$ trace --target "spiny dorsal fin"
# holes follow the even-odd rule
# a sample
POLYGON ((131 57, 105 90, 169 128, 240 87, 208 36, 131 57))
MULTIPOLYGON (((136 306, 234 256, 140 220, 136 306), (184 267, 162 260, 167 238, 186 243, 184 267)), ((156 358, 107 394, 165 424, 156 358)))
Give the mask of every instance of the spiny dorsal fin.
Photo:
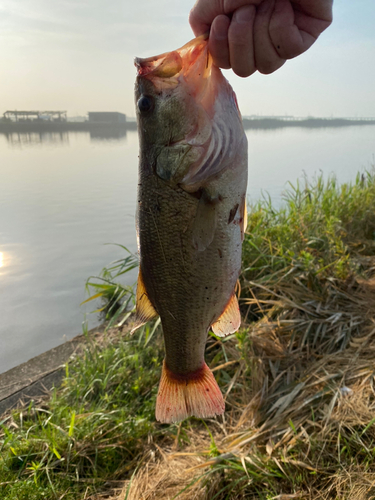
POLYGON ((243 225, 241 231, 242 240, 244 239, 244 235, 246 231, 248 223, 248 215, 247 210, 246 199, 244 199, 243 202, 243 204, 241 208, 241 215, 243 219, 243 225))
POLYGON ((221 315, 211 327, 215 335, 220 337, 224 337, 228 335, 237 331, 241 323, 241 319, 239 307, 237 298, 235 294, 233 294, 224 311, 221 315))
POLYGON ((136 317, 135 322, 132 329, 130 333, 132 333, 141 326, 157 316, 159 316, 152 304, 147 294, 145 286, 143 280, 141 269, 139 271, 137 287, 136 296, 136 317))

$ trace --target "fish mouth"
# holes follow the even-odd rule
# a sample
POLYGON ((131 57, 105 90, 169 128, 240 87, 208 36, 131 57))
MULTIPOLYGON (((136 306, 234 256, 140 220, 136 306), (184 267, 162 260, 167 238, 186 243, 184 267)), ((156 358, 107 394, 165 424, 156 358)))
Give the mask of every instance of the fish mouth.
POLYGON ((180 74, 187 74, 201 57, 204 51, 207 53, 205 69, 206 76, 212 64, 212 59, 208 52, 208 34, 204 34, 192 40, 179 49, 170 52, 147 58, 135 58, 134 63, 137 69, 137 76, 151 79, 155 78, 168 79, 175 77, 177 78, 180 74))

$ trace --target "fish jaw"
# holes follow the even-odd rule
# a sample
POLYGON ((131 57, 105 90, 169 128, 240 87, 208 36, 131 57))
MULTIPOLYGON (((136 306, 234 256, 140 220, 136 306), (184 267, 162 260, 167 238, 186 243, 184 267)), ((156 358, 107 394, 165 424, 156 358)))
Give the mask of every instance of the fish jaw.
POLYGON ((137 69, 137 77, 145 77, 161 85, 178 84, 178 78, 182 75, 186 76, 198 70, 201 74, 203 78, 208 78, 212 62, 212 58, 209 54, 208 49, 208 35, 203 35, 192 40, 179 49, 148 58, 135 58, 134 63, 137 69), (157 79, 164 80, 158 82, 157 79))
POLYGON ((235 99, 237 111, 239 115, 238 105, 233 90, 218 67, 214 65, 212 57, 208 50, 208 35, 205 34, 192 40, 179 49, 153 57, 145 58, 135 58, 134 63, 137 69, 137 86, 143 79, 151 82, 157 92, 169 91, 174 88, 181 87, 202 106, 212 119, 215 112, 214 105, 219 95, 225 93, 235 99))

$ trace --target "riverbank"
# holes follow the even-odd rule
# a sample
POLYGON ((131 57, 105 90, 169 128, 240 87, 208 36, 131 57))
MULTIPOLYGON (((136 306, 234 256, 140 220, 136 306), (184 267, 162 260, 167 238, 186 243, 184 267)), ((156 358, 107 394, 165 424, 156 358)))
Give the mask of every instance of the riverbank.
MULTIPOLYGON (((65 366, 73 356, 79 356, 86 347, 87 340, 87 336, 83 335, 78 335, 72 339, 33 358, 5 372, 0 374, 0 419, 3 414, 13 409, 24 406, 36 399, 39 399, 47 395, 52 388, 59 386, 65 374, 65 366)), ((105 331, 106 326, 104 324, 88 332, 88 336, 96 338, 105 331)))
POLYGON ((265 200, 249 208, 249 223, 243 249, 240 301, 243 321, 240 332, 223 340, 210 335, 205 358, 213 371, 226 399, 225 417, 204 422, 192 418, 178 425, 160 425, 154 419, 155 401, 163 351, 159 326, 147 325, 129 339, 126 325, 111 328, 97 340, 88 338, 87 347, 80 356, 66 365, 62 386, 49 397, 3 417, 3 429, 0 433, 0 489, 3 500, 22 500, 62 497, 69 500, 112 498, 117 500, 147 498, 166 500, 177 497, 183 499, 301 499, 372 498, 375 472, 373 456, 375 434, 373 377, 375 372, 375 174, 357 175, 356 183, 339 186, 334 179, 291 187, 282 208, 278 209, 265 200))

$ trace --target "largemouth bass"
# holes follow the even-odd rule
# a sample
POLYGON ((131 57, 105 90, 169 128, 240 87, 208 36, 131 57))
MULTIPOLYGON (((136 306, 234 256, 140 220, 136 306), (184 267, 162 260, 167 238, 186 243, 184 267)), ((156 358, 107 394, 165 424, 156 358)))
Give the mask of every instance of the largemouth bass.
POLYGON ((162 422, 177 422, 190 416, 207 417, 222 414, 225 408, 223 397, 214 377, 204 360, 205 347, 209 328, 218 336, 224 336, 238 330, 241 321, 237 299, 234 291, 241 264, 241 248, 246 220, 247 142, 234 92, 220 70, 212 62, 206 37, 202 36, 193 40, 178 50, 146 59, 136 58, 137 74, 135 96, 140 146, 137 219, 140 265, 136 301, 137 318, 133 330, 157 315, 161 318, 166 352, 156 404, 156 418, 162 422))

